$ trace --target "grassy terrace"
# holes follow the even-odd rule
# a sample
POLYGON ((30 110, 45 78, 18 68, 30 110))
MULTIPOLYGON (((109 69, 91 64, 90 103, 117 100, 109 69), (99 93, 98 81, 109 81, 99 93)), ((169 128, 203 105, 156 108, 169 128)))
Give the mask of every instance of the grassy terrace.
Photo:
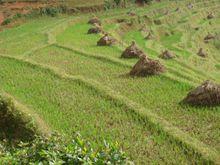
POLYGON ((148 41, 143 38, 148 34, 140 31, 141 24, 136 24, 122 31, 123 25, 116 23, 115 19, 123 17, 130 19, 126 15, 127 10, 118 9, 111 12, 97 14, 102 18, 104 29, 113 35, 121 43, 111 47, 97 47, 96 43, 100 35, 86 35, 90 26, 86 23, 90 17, 86 15, 80 16, 64 16, 57 18, 45 18, 29 21, 25 24, 12 29, 6 30, 0 33, 0 74, 1 88, 6 92, 12 95, 23 104, 38 114, 53 130, 57 130, 64 133, 68 136, 74 131, 80 131, 83 136, 94 141, 94 146, 99 146, 104 138, 109 141, 117 141, 131 158, 137 163, 173 164, 177 162, 184 164, 202 161, 204 151, 210 151, 211 158, 216 160, 220 152, 220 107, 193 107, 179 104, 189 91, 207 79, 211 79, 220 82, 219 69, 219 49, 211 43, 205 45, 201 39, 209 32, 219 33, 219 25, 220 15, 217 9, 220 5, 218 1, 211 0, 207 1, 196 1, 194 5, 196 6, 193 10, 189 10, 184 6, 188 3, 185 1, 178 5, 183 11, 179 13, 174 13, 177 6, 174 2, 164 3, 158 3, 142 8, 134 9, 139 16, 146 14, 150 17, 162 20, 162 25, 147 24, 143 18, 142 23, 146 23, 148 28, 152 30, 157 39, 148 41), (133 39, 152 58, 157 59, 161 51, 165 49, 171 50, 179 57, 170 61, 161 61, 167 68, 167 72, 159 76, 143 78, 131 78, 127 74, 138 59, 125 60, 120 58, 122 51, 133 39), (200 46, 208 50, 210 58, 202 59, 196 56, 197 50, 200 46), (207 11, 214 11, 216 19, 211 20, 212 26, 207 22, 201 23, 207 11), (180 143, 186 139, 185 136, 193 139, 188 147, 180 143), (166 16, 162 13, 172 5, 172 9, 166 16), (170 126, 167 137, 164 123, 170 126), (194 26, 200 26, 199 31, 194 31, 194 26), (157 122, 161 125, 163 131, 157 128, 157 122), (171 34, 166 37, 165 32, 171 34), (169 136, 173 133, 178 135, 169 136), (179 138, 183 133, 184 137, 179 138), (151 120, 149 116, 155 119, 151 120))

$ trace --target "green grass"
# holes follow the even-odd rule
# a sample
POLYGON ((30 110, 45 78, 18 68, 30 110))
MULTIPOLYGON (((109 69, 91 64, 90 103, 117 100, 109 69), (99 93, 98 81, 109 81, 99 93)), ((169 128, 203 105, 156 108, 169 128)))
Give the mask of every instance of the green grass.
MULTIPOLYGON (((96 14, 102 18, 104 29, 116 37, 119 43, 110 47, 99 47, 95 45, 102 35, 88 35, 87 31, 91 26, 86 23, 91 16, 85 15, 72 17, 46 18, 29 21, 25 24, 0 33, 0 55, 17 57, 17 60, 0 57, 0 74, 1 88, 15 97, 22 103, 38 114, 51 128, 69 135, 74 131, 80 131, 83 136, 93 141, 95 146, 101 145, 103 139, 110 141, 118 141, 127 154, 137 163, 168 164, 188 164, 192 162, 201 163, 200 156, 193 154, 203 152, 203 147, 207 146, 210 150, 219 154, 220 150, 219 128, 220 124, 220 107, 198 107, 184 106, 179 104, 190 90, 207 79, 212 79, 220 83, 219 68, 219 51, 212 43, 204 44, 202 40, 203 32, 216 31, 217 22, 214 27, 205 22, 201 24, 204 14, 202 10, 206 8, 212 11, 217 12, 213 4, 199 3, 199 7, 191 11, 185 9, 180 13, 176 14, 172 12, 166 16, 157 8, 173 6, 174 10, 177 4, 164 2, 141 8, 134 9, 140 16, 146 13, 151 17, 162 20, 163 24, 159 26, 147 23, 147 28, 152 29, 156 38, 146 42, 144 33, 137 30, 142 26, 137 24, 124 32, 120 33, 121 24, 113 23, 116 18, 125 17, 128 10, 119 9, 96 14), (168 69, 163 75, 143 78, 132 78, 127 75, 138 59, 121 59, 120 55, 125 48, 134 39, 138 45, 149 57, 160 60, 168 69), (179 130, 191 138, 199 141, 200 146, 195 147, 191 146, 193 151, 186 150, 183 144, 184 137, 174 136, 179 130), (169 123, 171 131, 177 129, 178 131, 172 131, 173 136, 166 136, 166 129, 160 132, 153 125, 159 121, 169 123), (159 53, 167 48, 177 55, 176 59, 166 61, 158 58, 159 53), (196 52, 200 45, 206 49, 210 50, 209 58, 203 59, 197 57, 196 52), (42 66, 25 63, 22 58, 57 70, 58 75, 42 66), (129 108, 132 102, 143 109, 143 113, 149 115, 144 117, 134 108, 129 108), (151 113, 160 119, 153 122, 148 122, 151 113), (116 96, 110 97, 104 93, 109 90, 114 91, 116 96), (53 45, 43 46, 48 44, 48 34, 54 41, 53 45), (68 78, 72 76, 81 76, 86 81, 68 78), (192 29, 196 25, 202 27, 197 33, 192 29), (169 32, 170 36, 165 36, 163 32, 169 32), (179 24, 178 20, 185 20, 179 24), (104 91, 96 89, 98 88, 105 89, 104 91), (120 97, 126 98, 120 101, 120 97), (84 82, 93 82, 88 84, 84 82)), ((182 2, 180 8, 184 7, 187 2, 182 2)), ((217 16, 216 21, 220 20, 217 16)))
MULTIPOLYGON (((105 139, 109 141, 118 141, 122 147, 127 153, 133 159, 140 163, 147 162, 161 163, 165 158, 167 163, 175 162, 177 158, 183 163, 188 161, 178 146, 169 144, 162 135, 158 135, 150 131, 149 126, 138 120, 138 116, 136 116, 119 104, 113 102, 104 97, 96 91, 77 81, 73 81, 62 79, 48 71, 19 61, 9 59, 1 58, 0 67, 2 86, 6 92, 13 94, 20 101, 35 111, 51 128, 70 135, 74 131, 80 131, 83 136, 94 141, 96 145, 102 144, 103 140, 105 139), (176 155, 174 160, 173 155, 176 155)), ((192 158, 191 161, 195 161, 192 158)))
POLYGON ((219 111, 218 109, 214 109, 210 111, 210 108, 204 108, 202 111, 201 108, 183 107, 178 104, 184 97, 191 88, 193 88, 188 85, 183 83, 179 83, 160 76, 141 79, 139 78, 134 79, 124 76, 130 71, 130 67, 118 66, 114 64, 100 60, 101 61, 87 57, 68 51, 52 47, 50 47, 35 53, 31 58, 32 60, 62 69, 63 71, 72 75, 82 75, 90 79, 93 79, 99 82, 102 82, 103 85, 111 88, 122 94, 132 100, 143 105, 153 112, 158 114, 172 123, 177 126, 184 130, 188 130, 192 135, 198 137, 208 143, 212 142, 214 147, 218 141, 218 127, 219 111), (204 123, 205 125, 211 124, 212 126, 211 132, 209 131, 209 127, 204 127, 204 123), (197 132, 198 128, 201 132, 197 132), (172 119, 169 117, 172 116, 172 119))

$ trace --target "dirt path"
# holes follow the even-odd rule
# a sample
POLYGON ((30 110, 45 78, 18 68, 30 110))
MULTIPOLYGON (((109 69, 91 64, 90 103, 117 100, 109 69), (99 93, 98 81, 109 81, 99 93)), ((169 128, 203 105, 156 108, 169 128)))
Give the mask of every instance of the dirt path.
POLYGON ((0 12, 0 26, 4 20, 4 16, 2 12, 0 12))

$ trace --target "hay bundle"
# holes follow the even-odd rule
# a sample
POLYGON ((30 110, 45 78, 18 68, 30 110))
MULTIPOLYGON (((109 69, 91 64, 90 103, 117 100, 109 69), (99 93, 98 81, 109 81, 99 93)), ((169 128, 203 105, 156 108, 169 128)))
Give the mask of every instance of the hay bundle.
POLYGON ((192 3, 188 3, 190 4, 187 4, 187 8, 189 9, 193 9, 194 7, 192 3))
POLYGON ((148 58, 145 56, 141 56, 140 59, 134 66, 130 72, 130 75, 133 76, 139 76, 143 77, 146 76, 157 75, 164 72, 165 71, 165 67, 157 60, 153 60, 149 58, 148 58))
POLYGON ((159 57, 163 59, 170 59, 175 58, 175 55, 167 50, 166 50, 160 54, 159 57))
POLYGON ((136 13, 134 11, 130 11, 126 13, 130 16, 136 16, 136 13))
POLYGON ((162 24, 161 20, 157 19, 159 20, 154 20, 154 24, 157 25, 161 25, 162 24))
POLYGON ((144 55, 144 52, 138 48, 135 42, 133 40, 132 43, 129 47, 128 46, 122 54, 121 57, 124 58, 132 58, 141 57, 139 56, 144 55))
POLYGON ((97 43, 98 46, 109 46, 113 45, 116 41, 116 40, 107 34, 105 34, 105 36, 100 39, 97 43))
POLYGON ((154 39, 154 37, 152 33, 153 32, 149 32, 147 36, 145 38, 146 40, 150 40, 154 39))
POLYGON ((126 19, 122 18, 118 18, 120 19, 116 19, 117 24, 118 23, 122 23, 126 22, 126 19))
POLYGON ((100 26, 101 26, 101 22, 98 17, 95 17, 95 16, 89 20, 88 23, 89 24, 95 25, 96 24, 100 26))
POLYGON ((213 19, 214 18, 214 14, 213 13, 209 13, 207 17, 207 19, 213 19))
POLYGON ((204 42, 207 43, 211 40, 216 38, 215 37, 215 36, 211 34, 209 34, 204 38, 204 42))
POLYGON ((97 34, 102 32, 102 28, 97 26, 95 27, 93 27, 88 30, 88 34, 97 34))
POLYGON ((203 48, 200 48, 197 54, 199 56, 204 58, 207 57, 207 52, 206 54, 203 50, 203 48))
POLYGON ((211 106, 220 105, 220 85, 218 84, 216 84, 208 80, 207 79, 202 85, 191 91, 183 101, 183 103, 191 104, 192 105, 207 106, 211 106))

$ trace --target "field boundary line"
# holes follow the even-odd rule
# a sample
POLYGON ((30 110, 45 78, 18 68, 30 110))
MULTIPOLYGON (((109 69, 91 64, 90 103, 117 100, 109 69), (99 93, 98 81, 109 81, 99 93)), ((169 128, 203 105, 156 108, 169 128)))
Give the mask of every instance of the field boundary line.
POLYGON ((126 107, 131 111, 135 113, 148 122, 152 126, 153 130, 159 133, 163 134, 167 136, 168 140, 177 144, 184 149, 189 150, 187 151, 192 151, 197 158, 201 159, 207 163, 216 163, 216 164, 220 163, 220 157, 218 152, 214 149, 212 149, 208 146, 195 138, 193 138, 189 135, 188 135, 178 128, 174 126, 164 119, 146 109, 140 105, 133 101, 123 96, 118 94, 114 90, 105 87, 99 83, 93 80, 87 79, 81 76, 75 76, 69 75, 64 72, 60 72, 57 68, 53 68, 49 66, 40 64, 41 63, 36 63, 31 61, 13 57, 5 56, 0 55, 0 57, 11 60, 17 61, 21 63, 28 64, 26 65, 37 67, 50 73, 56 76, 61 79, 64 79, 72 81, 78 81, 97 91, 101 95, 105 97, 110 100, 120 104, 126 107))
MULTIPOLYGON (((71 47, 59 44, 55 44, 53 45, 57 47, 65 50, 70 51, 83 56, 88 58, 92 58, 103 61, 118 65, 123 67, 127 67, 131 69, 133 65, 130 63, 128 63, 125 61, 122 62, 122 61, 115 58, 109 57, 104 56, 100 55, 89 54, 80 50, 77 50, 71 47)), ((166 77, 167 79, 181 83, 183 82, 188 84, 193 87, 198 85, 199 82, 196 83, 196 82, 189 81, 187 78, 187 80, 183 78, 185 76, 183 75, 179 76, 179 77, 174 79, 172 76, 172 74, 176 73, 176 72, 172 67, 166 66, 172 72, 167 72, 161 75, 162 76, 166 77)))

